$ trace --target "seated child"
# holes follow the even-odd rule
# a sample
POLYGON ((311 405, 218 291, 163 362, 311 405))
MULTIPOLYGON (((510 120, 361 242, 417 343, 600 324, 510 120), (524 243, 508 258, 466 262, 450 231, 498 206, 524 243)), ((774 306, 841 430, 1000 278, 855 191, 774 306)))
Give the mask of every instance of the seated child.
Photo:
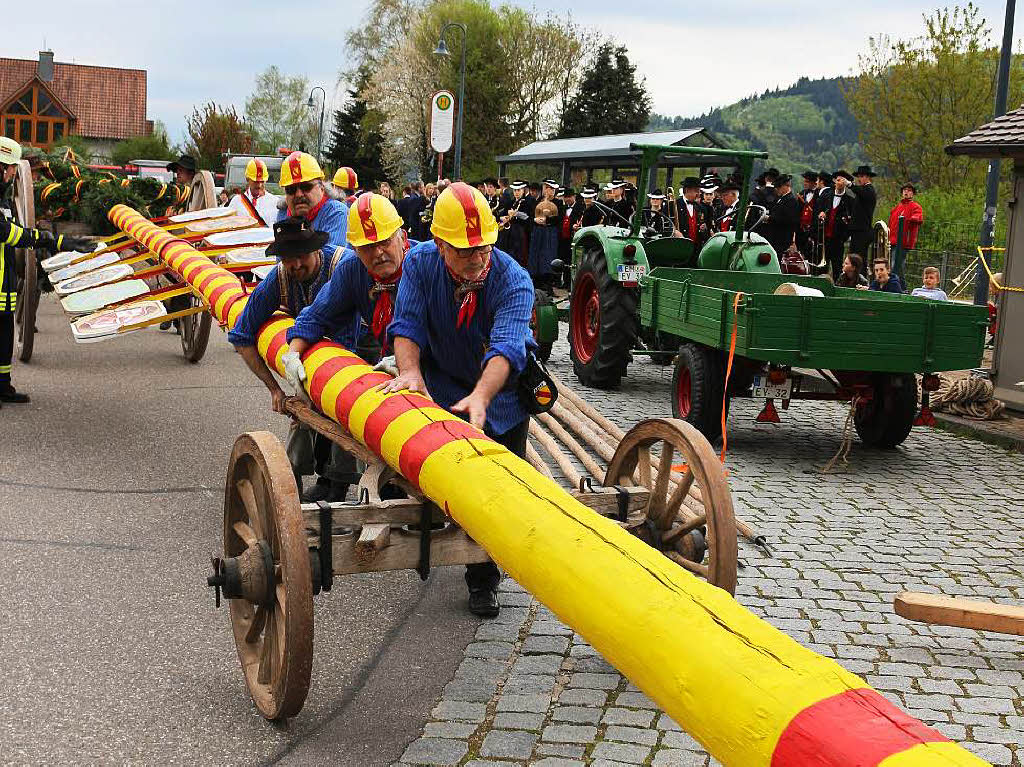
POLYGON ((870 285, 870 290, 898 293, 904 293, 903 286, 898 275, 891 274, 889 265, 887 259, 882 258, 874 260, 873 264, 874 279, 870 285))
POLYGON ((938 268, 929 266, 924 268, 922 276, 923 286, 913 290, 911 295, 942 301, 948 301, 949 299, 946 293, 939 287, 940 273, 938 268))

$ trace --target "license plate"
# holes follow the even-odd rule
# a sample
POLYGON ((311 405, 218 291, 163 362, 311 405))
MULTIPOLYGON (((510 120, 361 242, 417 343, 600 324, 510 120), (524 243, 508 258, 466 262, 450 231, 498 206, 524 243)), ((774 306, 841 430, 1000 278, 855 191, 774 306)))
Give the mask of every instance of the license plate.
POLYGON ((621 264, 617 265, 618 277, 619 282, 629 282, 638 283, 642 277, 646 275, 646 266, 642 264, 621 264))
POLYGON ((769 382, 767 376, 754 376, 753 383, 752 397, 756 399, 758 398, 787 400, 791 398, 792 384, 792 378, 787 378, 782 384, 773 384, 769 382))

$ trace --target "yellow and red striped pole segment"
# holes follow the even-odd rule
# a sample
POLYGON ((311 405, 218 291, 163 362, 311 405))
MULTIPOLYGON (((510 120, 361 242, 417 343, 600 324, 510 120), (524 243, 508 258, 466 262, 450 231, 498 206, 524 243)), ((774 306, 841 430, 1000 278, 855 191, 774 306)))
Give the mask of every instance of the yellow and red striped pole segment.
MULTIPOLYGON (((423 396, 404 393, 383 395, 375 387, 389 378, 340 345, 325 341, 313 345, 303 356, 311 402, 444 508, 498 563, 662 707, 724 765, 747 767, 907 767, 987 764, 902 711, 834 661, 806 649, 738 604, 729 594, 693 576, 612 522, 589 509, 513 454, 423 396)), ((162 258, 165 250, 216 311, 224 312, 224 298, 213 272, 199 267, 186 250, 152 239, 162 258)), ((279 314, 262 326, 257 339, 260 355, 279 373, 291 319, 279 314)), ((114 208, 110 218, 128 224, 134 237, 154 237, 145 224, 114 208)), ((236 302, 226 309, 228 325, 233 324, 236 302)))

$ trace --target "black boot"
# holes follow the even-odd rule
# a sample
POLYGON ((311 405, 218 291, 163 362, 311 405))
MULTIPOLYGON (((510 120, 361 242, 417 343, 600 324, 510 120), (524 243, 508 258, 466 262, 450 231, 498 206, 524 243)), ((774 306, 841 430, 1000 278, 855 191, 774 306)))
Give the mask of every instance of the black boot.
POLYGON ((477 616, 487 618, 493 618, 498 616, 500 609, 497 599, 496 590, 486 587, 471 589, 469 593, 468 606, 470 612, 477 616))
POLYGON ((331 481, 329 488, 327 500, 329 502, 342 502, 346 500, 349 487, 349 484, 335 481, 331 481))
POLYGON ((470 564, 466 566, 465 578, 469 592, 468 607, 471 613, 480 617, 493 618, 499 614, 500 608, 497 598, 497 587, 500 580, 500 572, 493 561, 470 564))
POLYGON ((7 403, 28 403, 30 399, 29 395, 17 391, 10 383, 0 387, 0 402, 7 403))
POLYGON ((323 477, 318 477, 314 486, 300 496, 303 503, 315 503, 322 500, 325 501, 329 500, 331 485, 330 481, 323 477))

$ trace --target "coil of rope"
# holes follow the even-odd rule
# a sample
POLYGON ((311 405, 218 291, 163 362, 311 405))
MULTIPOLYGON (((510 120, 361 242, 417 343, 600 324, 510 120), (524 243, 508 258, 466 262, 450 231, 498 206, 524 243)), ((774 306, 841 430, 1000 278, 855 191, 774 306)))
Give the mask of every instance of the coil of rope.
POLYGON ((976 420, 993 420, 1001 418, 1006 404, 993 397, 994 387, 990 380, 979 377, 968 377, 954 380, 941 375, 939 388, 931 394, 931 407, 933 411, 945 412, 976 420))

